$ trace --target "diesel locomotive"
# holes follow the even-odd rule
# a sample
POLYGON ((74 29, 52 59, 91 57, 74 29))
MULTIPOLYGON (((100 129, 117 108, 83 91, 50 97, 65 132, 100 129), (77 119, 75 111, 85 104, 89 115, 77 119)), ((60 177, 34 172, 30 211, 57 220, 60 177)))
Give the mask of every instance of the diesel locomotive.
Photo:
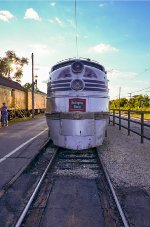
POLYGON ((102 145, 108 123, 109 115, 109 91, 108 86, 107 73, 102 65, 92 60, 88 59, 78 59, 75 58, 62 61, 58 63, 52 67, 50 72, 47 87, 47 93, 46 118, 49 130, 49 135, 54 144, 58 146, 70 149, 77 150, 81 150, 89 148, 96 147, 102 145))

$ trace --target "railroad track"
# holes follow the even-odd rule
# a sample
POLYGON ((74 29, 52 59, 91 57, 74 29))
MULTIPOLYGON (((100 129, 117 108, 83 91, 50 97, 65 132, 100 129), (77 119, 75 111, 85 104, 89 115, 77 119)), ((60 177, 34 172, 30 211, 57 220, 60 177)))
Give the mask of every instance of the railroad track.
POLYGON ((19 182, 24 182, 24 186, 27 190, 22 193, 27 195, 23 198, 19 198, 12 208, 13 212, 7 213, 7 224, 2 226, 13 226, 18 227, 22 226, 27 227, 36 226, 40 227, 53 226, 100 226, 115 227, 128 226, 128 224, 124 214, 121 208, 107 173, 104 168, 96 149, 89 149, 79 152, 73 152, 75 151, 54 147, 51 143, 50 146, 46 148, 42 155, 37 158, 32 163, 22 174, 19 179, 15 182, 16 186, 13 186, 5 193, 3 201, 7 201, 7 198, 12 194, 12 190, 19 187, 19 182), (32 180, 32 187, 28 187, 32 180), (58 210, 61 210, 62 214, 59 214, 58 210), (12 213, 16 214, 12 217, 12 213))
POLYGON ((40 151, 29 164, 28 166, 24 166, 8 183, 4 185, 2 189, 0 191, 0 219, 1 221, 0 226, 5 227, 12 226, 10 227, 15 226, 15 224, 25 206, 42 175, 45 169, 52 157, 54 153, 56 148, 52 145, 50 141, 47 141, 40 149, 40 151))

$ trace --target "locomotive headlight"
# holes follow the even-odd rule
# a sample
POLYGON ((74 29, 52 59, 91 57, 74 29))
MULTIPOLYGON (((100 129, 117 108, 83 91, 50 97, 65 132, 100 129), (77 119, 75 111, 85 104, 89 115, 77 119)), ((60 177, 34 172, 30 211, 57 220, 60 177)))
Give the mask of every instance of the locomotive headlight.
POLYGON ((84 84, 82 80, 76 79, 72 81, 71 84, 71 88, 76 91, 81 90, 84 88, 84 84))
POLYGON ((71 68, 74 73, 81 73, 84 67, 84 66, 80 61, 76 61, 72 63, 71 68))

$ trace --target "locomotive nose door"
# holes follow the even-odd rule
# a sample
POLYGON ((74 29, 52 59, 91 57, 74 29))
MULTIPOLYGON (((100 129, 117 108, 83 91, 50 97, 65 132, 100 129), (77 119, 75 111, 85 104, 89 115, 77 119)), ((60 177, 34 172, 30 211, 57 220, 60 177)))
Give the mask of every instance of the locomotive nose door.
POLYGON ((75 120, 61 119, 61 135, 68 136, 93 136, 95 132, 95 123, 93 119, 89 119, 75 120))
POLYGON ((70 99, 69 100, 69 113, 71 114, 67 115, 70 117, 67 119, 61 119, 61 134, 65 136, 90 136, 94 135, 95 131, 95 123, 94 119, 88 119, 86 111, 86 99, 84 98, 72 98, 70 99))

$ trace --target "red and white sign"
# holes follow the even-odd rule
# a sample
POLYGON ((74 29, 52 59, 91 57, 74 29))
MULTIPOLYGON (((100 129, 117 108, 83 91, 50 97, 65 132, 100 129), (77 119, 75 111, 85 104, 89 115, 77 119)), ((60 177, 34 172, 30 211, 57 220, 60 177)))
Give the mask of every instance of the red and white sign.
POLYGON ((74 98, 70 99, 69 100, 69 112, 86 112, 86 99, 74 98))

